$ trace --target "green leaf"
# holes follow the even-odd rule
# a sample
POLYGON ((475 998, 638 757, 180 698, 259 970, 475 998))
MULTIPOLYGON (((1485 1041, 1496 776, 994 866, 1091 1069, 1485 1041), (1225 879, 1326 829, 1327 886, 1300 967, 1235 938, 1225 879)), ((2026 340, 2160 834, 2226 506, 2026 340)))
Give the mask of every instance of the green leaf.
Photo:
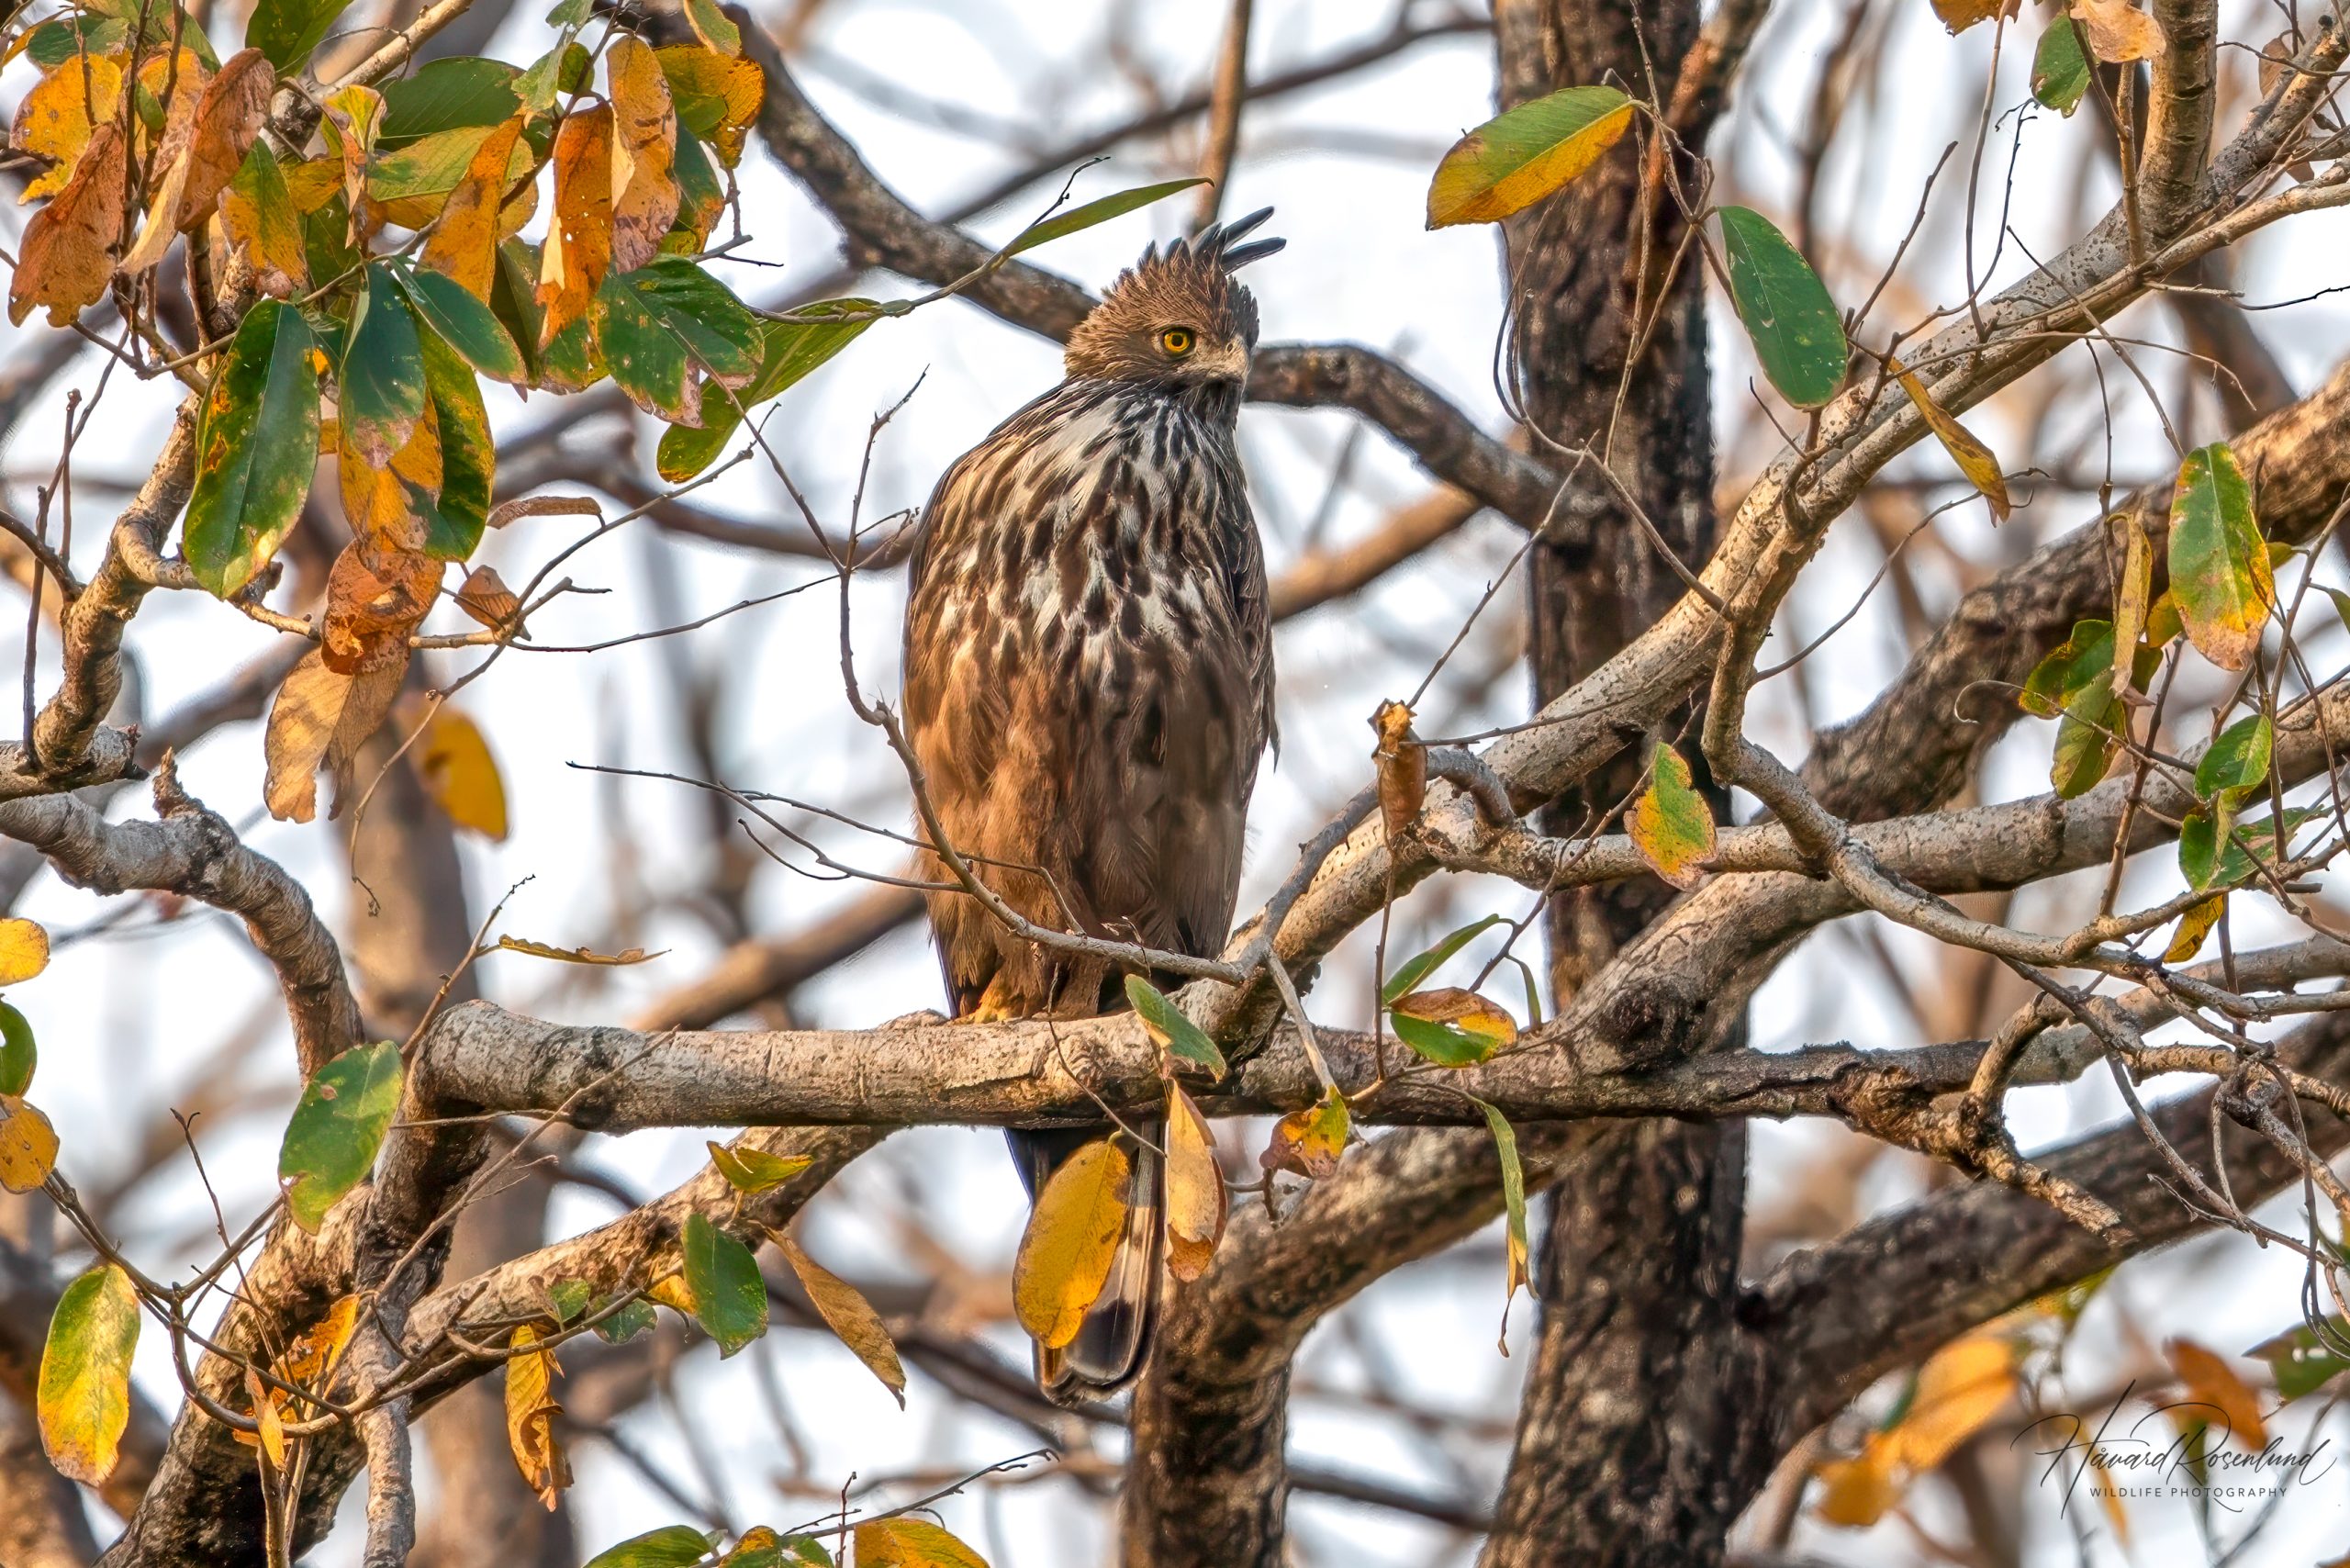
POLYGON ((705 1140, 713 1165, 733 1187, 747 1194, 755 1194, 781 1185, 807 1170, 814 1162, 812 1156, 801 1155, 784 1156, 750 1147, 729 1148, 713 1140, 705 1140))
POLYGON ((1006 248, 1006 255, 1017 254, 1130 212, 1209 181, 1196 176, 1171 180, 1123 191, 1089 201, 1061 213, 1046 218, 1024 230, 1006 248))
POLYGON ((247 47, 259 48, 281 73, 291 73, 304 64, 348 5, 348 0, 257 0, 247 24, 243 40, 247 47))
MULTIPOLYGON (((2245 1355, 2266 1361, 2273 1370, 2277 1394, 2286 1402, 2301 1398, 2323 1387, 2350 1365, 2350 1361, 2333 1352, 2308 1324, 2303 1323, 2251 1349, 2245 1355)), ((2335 1341, 2350 1340, 2350 1324, 2338 1313, 2326 1319, 2335 1341)))
POLYGON ((1702 866, 1715 852, 1717 835, 1709 804, 1695 786, 1689 765, 1673 747, 1660 741, 1652 747, 1649 782, 1633 805, 1628 819, 1628 832, 1638 852, 1668 881, 1685 890, 1702 880, 1702 866))
POLYGON ((429 62, 412 74, 381 84, 386 109, 377 146, 387 151, 402 147, 431 134, 468 127, 495 127, 519 112, 520 99, 514 84, 520 73, 511 63, 480 57, 452 57, 429 62))
POLYGON ((870 300, 843 299, 806 306, 792 313, 801 319, 789 321, 761 319, 762 350, 759 366, 750 384, 731 398, 710 398, 702 409, 703 423, 699 430, 675 426, 663 433, 655 461, 659 476, 672 483, 681 483, 699 474, 717 459, 740 426, 743 409, 752 409, 768 401, 835 355, 875 321, 870 315, 856 314, 852 319, 828 319, 824 317, 870 310, 870 300))
POLYGON ((765 1284, 751 1249, 697 1211, 688 1215, 683 1233, 683 1271, 697 1322, 720 1347, 722 1359, 729 1357, 761 1337, 767 1326, 768 1305, 765 1284))
POLYGON ((108 1263, 83 1274, 65 1289, 52 1316, 39 1371, 37 1402, 39 1427, 51 1463, 65 1476, 95 1487, 114 1471, 129 1413, 129 1372, 141 1323, 138 1293, 126 1271, 108 1263))
POLYGON ((162 0, 85 0, 85 9, 125 25, 126 29, 138 26, 144 39, 151 45, 168 45, 174 40, 196 54, 207 72, 217 72, 222 62, 201 28, 183 6, 162 0))
POLYGON ((458 352, 431 330, 420 334, 427 388, 442 451, 442 478, 437 495, 425 493, 403 480, 411 506, 426 526, 422 553, 439 560, 464 560, 477 547, 486 525, 494 483, 495 446, 479 386, 471 368, 458 352))
POLYGON ((732 388, 748 386, 759 369, 764 342, 757 319, 725 287, 696 263, 678 257, 661 256, 633 273, 607 275, 590 309, 597 342, 615 384, 642 408, 677 424, 698 426, 704 423, 702 378, 706 376, 732 388))
POLYGON ((270 561, 300 513, 316 466, 319 420, 319 392, 315 338, 297 309, 265 298, 249 309, 201 407, 196 437, 196 474, 183 533, 183 553, 198 583, 223 599, 238 591, 270 561))
POLYGON ((289 1210, 300 1228, 315 1235, 330 1208, 368 1175, 399 1103, 405 1075, 398 1045, 388 1041, 348 1049, 320 1067, 310 1078, 285 1133, 279 1162, 280 1182, 292 1183, 287 1194, 289 1210))
POLYGON ((2088 791, 2103 779, 2120 748, 2120 733, 2126 720, 2126 707, 2109 684, 2094 684, 2077 692, 2065 708, 2056 735, 2049 777, 2060 798, 2071 800, 2088 791))
POLYGON ((2183 817, 2177 845, 2177 857, 2181 872, 2189 888, 2199 890, 2210 888, 2216 879, 2221 823, 2227 813, 2199 806, 2183 817))
POLYGON ((1851 349, 1832 298, 1805 259, 1768 219, 1750 208, 1733 206, 1719 208, 1733 302, 1768 380, 1796 407, 1819 408, 1833 398, 1843 380, 1851 349))
POLYGON ((1513 1128, 1497 1107, 1471 1096, 1483 1113, 1494 1141, 1501 1171, 1505 1208, 1508 1280, 1505 1304, 1503 1351, 1506 1353, 1505 1331, 1507 1309, 1518 1288, 1529 1282, 1528 1260, 1530 1256, 1526 1209, 1524 1173, 1513 1128))
POLYGON ((397 274, 419 318, 476 370, 498 380, 517 385, 525 384, 528 373, 519 348, 494 311, 459 283, 437 272, 417 270, 397 274))
POLYGON ((2027 678, 2017 700, 2025 711, 2041 718, 2055 718, 2081 692, 2109 678, 2114 657, 2115 628, 2109 620, 2092 619, 2076 622, 2066 641, 2042 659, 2027 678))
POLYGON ((688 1568, 709 1555, 718 1537, 684 1525, 662 1528, 627 1540, 598 1554, 586 1564, 586 1568, 688 1568))
POLYGON ((1213 1039, 1151 983, 1140 976, 1129 975, 1125 981, 1125 995, 1150 1038, 1173 1055, 1206 1068, 1214 1078, 1221 1079, 1226 1071, 1226 1061, 1213 1039))
POLYGON ((567 1325, 581 1315, 587 1308, 591 1298, 591 1290, 586 1282, 574 1279, 556 1280, 548 1289, 550 1304, 554 1307, 558 1323, 567 1325))
POLYGON ((2322 588, 2335 610, 2338 617, 2346 629, 2350 629, 2350 594, 2337 588, 2326 587, 2322 588))
POLYGON ((594 1332, 608 1343, 620 1344, 655 1327, 657 1316, 652 1304, 641 1298, 619 1308, 595 1324, 594 1332))
POLYGON ((2266 714, 2254 714, 2232 724, 2213 741, 2197 766, 2195 780, 2198 794, 2209 799, 2225 793, 2239 801, 2267 779, 2273 750, 2273 727, 2266 714))
POLYGON ((21 1096, 27 1092, 35 1073, 38 1057, 34 1033, 24 1014, 9 1003, 0 1000, 0 1095, 21 1096))
POLYGON ((305 254, 309 277, 314 279, 341 278, 363 265, 366 257, 352 241, 349 232, 349 207, 346 197, 339 189, 322 207, 301 218, 305 254))
POLYGON ((2285 844, 2277 843, 2277 823, 2273 815, 2233 823, 2233 833, 2223 839, 2208 885, 2231 888, 2250 880, 2261 866, 2270 865, 2279 858, 2277 851, 2282 848, 2289 858, 2291 840, 2300 828, 2312 822, 2330 819, 2330 811, 2317 807, 2293 807, 2285 811, 2282 826, 2285 844), (2242 846, 2251 846, 2251 854, 2242 846))
POLYGON ((427 391, 422 348, 416 322, 391 266, 379 261, 366 267, 364 291, 353 301, 339 373, 341 436, 343 451, 370 465, 382 467, 407 442, 426 404, 427 391))
POLYGON ((539 346, 543 317, 534 292, 539 268, 538 250, 519 240, 508 240, 499 245, 490 299, 491 309, 524 362, 525 385, 537 386, 544 378, 539 346))
POLYGON ((1421 1019, 1402 1012, 1390 1012, 1390 1022, 1397 1036, 1419 1056, 1436 1065, 1452 1068, 1465 1068, 1487 1060, 1504 1040, 1496 1036, 1472 1033, 1450 1024, 1421 1019))
POLYGON ((546 14, 545 20, 548 25, 559 28, 577 28, 585 26, 593 15, 593 0, 558 0, 557 4, 546 14))
POLYGON ((2059 14, 2041 35, 2035 53, 2030 88, 2035 99, 2043 106, 2068 118, 2077 106, 2090 84, 2090 68, 2081 48, 2076 26, 2068 14, 2059 14))
POLYGON ((700 139, 680 122, 677 129, 672 172, 680 191, 678 214, 661 248, 669 254, 690 255, 699 252, 724 209, 726 190, 700 139))
POLYGON ((1381 991, 1382 1005, 1390 1005, 1414 990, 1483 932, 1503 922, 1500 915, 1493 914, 1453 931, 1427 950, 1409 959, 1390 973, 1381 991))
POLYGON ((1628 128, 1635 105, 1623 92, 1606 86, 1572 86, 1517 106, 1466 134, 1444 156, 1432 178, 1427 199, 1427 226, 1430 229, 1469 222, 1498 222, 1555 192, 1584 172, 1620 140, 1628 128))
POLYGON ((2276 599, 2272 567, 2253 509, 2251 491, 2228 444, 2216 442, 2189 454, 2180 467, 2172 509, 2168 552, 2170 587, 2189 638, 2204 656, 2225 669, 2243 669, 2249 662, 2276 599))
POLYGON ((69 12, 63 16, 38 25, 27 36, 25 53, 45 71, 52 69, 81 52, 98 57, 119 50, 129 33, 126 20, 69 12))
POLYGON ((739 56, 743 51, 740 30, 724 14, 716 0, 685 0, 684 9, 691 29, 702 42, 722 53, 739 56))

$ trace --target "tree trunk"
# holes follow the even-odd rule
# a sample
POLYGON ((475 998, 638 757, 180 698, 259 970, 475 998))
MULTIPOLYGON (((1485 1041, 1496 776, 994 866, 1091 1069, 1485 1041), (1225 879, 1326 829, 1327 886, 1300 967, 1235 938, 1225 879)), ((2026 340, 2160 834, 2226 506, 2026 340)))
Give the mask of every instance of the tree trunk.
MULTIPOLYGON (((1644 1121, 1586 1130, 1555 1189, 1535 1281, 1540 1321, 1511 1465, 1484 1561, 1496 1567, 1718 1563, 1738 1503, 1725 1473, 1737 1402, 1727 1398, 1743 1191, 1743 1125, 1644 1121)), ((1522 416, 1550 441, 1597 453, 1684 565, 1701 568, 1716 540, 1703 272, 1692 258, 1665 279, 1684 224, 1669 194, 1641 191, 1646 149, 1632 135, 1566 192, 1512 220, 1506 233, 1515 365, 1522 416)), ((1628 507, 1619 506, 1578 537, 1544 540, 1529 555, 1530 659, 1537 706, 1570 689, 1657 620, 1684 592, 1678 575, 1628 507)), ((1697 0, 1501 0, 1495 13, 1505 106, 1573 85, 1612 82, 1639 96, 1671 95, 1673 74, 1698 35, 1697 0)), ((1568 998, 1671 902, 1671 890, 1653 880, 1561 894, 1547 917, 1553 994, 1568 998)), ((1550 832, 1585 833, 1640 785, 1651 747, 1639 744, 1547 811, 1550 832)), ((1679 747, 1722 815, 1723 801, 1693 743, 1679 747)), ((1657 1029, 1628 1019, 1626 1049, 1657 1029)))

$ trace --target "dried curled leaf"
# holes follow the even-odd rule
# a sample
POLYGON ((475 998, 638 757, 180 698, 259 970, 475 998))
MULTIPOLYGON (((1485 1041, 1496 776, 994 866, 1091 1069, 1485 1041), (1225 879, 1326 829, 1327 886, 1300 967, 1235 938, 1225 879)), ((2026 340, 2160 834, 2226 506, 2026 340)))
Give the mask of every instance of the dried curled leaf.
POLYGON ((648 954, 641 948, 632 947, 616 954, 602 954, 585 948, 565 948, 502 935, 495 945, 498 949, 565 962, 599 966, 627 966, 643 962, 666 955, 666 949, 648 954))
POLYGON ((559 1505, 561 1492, 571 1484, 570 1466, 553 1428, 554 1418, 563 1408, 552 1396, 552 1382, 557 1367, 552 1351, 533 1348, 541 1338, 536 1328, 524 1324, 511 1330, 505 1388, 505 1411, 509 1448, 525 1482, 551 1512, 559 1505))
POLYGON ((1406 832, 1419 816, 1424 806, 1427 785, 1427 750, 1411 729, 1415 711, 1403 702, 1382 701, 1370 722, 1378 739, 1373 751, 1382 823, 1387 837, 1393 839, 1406 832))
POLYGON ((354 677, 328 667, 322 649, 313 649, 297 665, 273 704, 264 737, 267 769, 263 796, 273 817, 308 823, 316 813, 316 773, 323 763, 342 779, 360 747, 373 735, 390 709, 405 674, 405 661, 354 677))
POLYGON ((2269 1439, 2258 1395, 2221 1355, 2190 1339, 2180 1338, 2170 1339, 2165 1350, 2180 1380, 2187 1399, 2209 1407, 2213 1424, 2223 1427, 2227 1437, 2248 1452, 2259 1452, 2269 1439))
POLYGON ((503 628, 519 615, 522 607, 519 599, 507 586, 493 566, 484 566, 474 568, 454 596, 458 608, 483 626, 495 630, 503 628))
POLYGON ((1962 473, 1987 502, 1996 522, 2008 521, 2011 509, 2001 465, 1996 454, 1933 399, 1923 382, 1895 357, 1888 356, 1886 364, 1928 426, 1958 465, 1962 473))
POLYGON ((1063 1348, 1074 1339, 1086 1314, 1102 1292, 1126 1226, 1134 1161, 1115 1138, 1103 1138, 1081 1148, 1054 1171, 1038 1193, 1015 1260, 1013 1281, 1015 1314, 1024 1330, 1046 1349, 1063 1348))
POLYGON ((229 58, 207 85, 196 107, 178 202, 172 214, 172 228, 185 230, 208 217, 256 144, 275 85, 274 69, 258 50, 248 49, 229 58))
POLYGON ((839 1339, 877 1376, 903 1409, 906 1378, 895 1345, 878 1314, 856 1289, 813 1260, 788 1234, 774 1232, 771 1238, 794 1272, 820 1317, 839 1339))
POLYGON ((127 169, 120 125, 111 120, 96 128, 66 184, 48 205, 34 214, 25 230, 9 294, 9 320, 19 325, 36 306, 46 307, 51 327, 69 327, 81 310, 104 297, 116 267, 112 251, 118 241, 127 203, 127 169))
POLYGON ((1212 1259, 1227 1222, 1229 1199, 1210 1129, 1199 1108, 1180 1087, 1170 1086, 1166 1131, 1166 1215, 1169 1271, 1181 1282, 1199 1279, 1212 1259))

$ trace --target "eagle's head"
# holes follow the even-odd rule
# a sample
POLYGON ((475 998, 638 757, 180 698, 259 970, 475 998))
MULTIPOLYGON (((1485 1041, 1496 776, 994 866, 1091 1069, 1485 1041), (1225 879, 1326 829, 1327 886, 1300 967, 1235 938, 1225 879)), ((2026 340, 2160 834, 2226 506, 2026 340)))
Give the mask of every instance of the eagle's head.
POLYGON ((1286 241, 1276 238, 1238 243, 1272 213, 1269 207, 1226 225, 1212 225, 1190 241, 1176 240, 1162 253, 1155 242, 1075 330, 1067 345, 1065 364, 1069 376, 1140 383, 1177 390, 1212 387, 1236 395, 1246 379, 1259 329, 1254 296, 1231 276, 1235 269, 1281 250, 1286 241))

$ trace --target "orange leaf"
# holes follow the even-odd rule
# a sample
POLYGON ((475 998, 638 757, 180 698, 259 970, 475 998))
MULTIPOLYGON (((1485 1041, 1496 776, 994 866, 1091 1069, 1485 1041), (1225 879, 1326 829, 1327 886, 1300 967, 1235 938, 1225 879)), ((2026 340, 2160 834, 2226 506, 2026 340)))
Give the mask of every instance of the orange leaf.
POLYGON ((185 230, 209 215, 221 193, 230 183, 257 139, 275 87, 275 69, 258 49, 247 49, 228 60, 206 87, 195 111, 193 133, 173 226, 185 230))
POLYGON ((2214 1408, 2228 1437, 2247 1451, 2258 1452, 2268 1441, 2259 1398, 2221 1355, 2194 1341, 2180 1337, 2168 1341, 2165 1351, 2190 1400, 2214 1408))
POLYGON ((140 84, 160 97, 168 75, 171 85, 164 129, 149 162, 149 210, 138 238, 122 260, 119 271, 133 277, 157 265, 179 232, 177 220, 187 179, 198 113, 204 99, 204 72, 194 51, 182 49, 176 73, 168 72, 166 60, 152 61, 140 72, 140 84))
POLYGON ((607 106, 565 118, 554 142, 554 212, 546 241, 537 297, 543 310, 540 346, 543 347, 563 329, 585 315, 609 268, 612 253, 612 169, 613 111, 607 106))
POLYGON ((635 38, 625 35, 614 41, 606 58, 615 131, 611 158, 612 212, 611 266, 621 272, 634 271, 653 259, 677 216, 681 194, 673 172, 678 124, 668 84, 654 50, 635 38))
POLYGON ((420 256, 421 264, 447 275, 487 304, 496 276, 500 213, 508 194, 509 164, 525 121, 519 116, 492 129, 479 146, 425 242, 420 256))
POLYGON ((12 324, 20 324, 36 306, 46 306, 51 327, 70 326, 81 309, 103 298, 115 268, 112 252, 119 240, 127 201, 127 169, 120 126, 111 121, 97 127, 68 182, 50 203, 33 215, 24 233, 17 265, 10 286, 8 314, 12 324))
POLYGON ((327 667, 352 676, 407 662, 408 637, 429 610, 438 594, 442 564, 415 553, 384 549, 364 537, 352 540, 337 556, 330 574, 321 644, 327 667))
POLYGON ((50 72, 29 90, 17 110, 10 140, 15 149, 54 160, 49 170, 28 184, 19 198, 20 205, 54 195, 67 184, 96 126, 113 119, 121 87, 121 68, 112 58, 76 53, 50 72))

